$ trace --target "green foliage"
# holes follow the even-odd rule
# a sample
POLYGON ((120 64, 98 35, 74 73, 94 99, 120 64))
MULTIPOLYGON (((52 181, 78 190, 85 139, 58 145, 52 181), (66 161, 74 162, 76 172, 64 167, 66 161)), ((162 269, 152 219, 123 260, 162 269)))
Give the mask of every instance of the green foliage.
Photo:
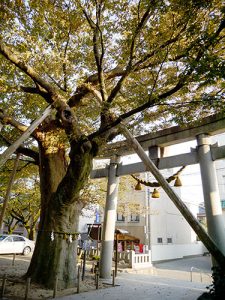
MULTIPOLYGON (((28 235, 33 234, 40 215, 40 196, 39 181, 37 178, 37 167, 30 165, 26 166, 25 162, 20 162, 20 164, 18 167, 16 177, 14 183, 10 192, 10 197, 7 204, 6 212, 4 218, 4 223, 8 229, 8 232, 11 233, 14 231, 18 223, 22 224, 28 232, 28 235)), ((11 172, 12 162, 8 161, 1 173, 0 196, 2 200, 5 198, 6 192, 8 185, 9 179, 11 172)))
POLYGON ((91 258, 94 260, 99 261, 100 260, 100 256, 99 255, 95 255, 91 258))
MULTIPOLYGON (((102 34, 104 54, 103 67, 105 71, 109 71, 116 67, 125 69, 130 57, 131 46, 134 41, 134 46, 132 62, 133 70, 126 80, 110 109, 119 115, 136 108, 150 100, 154 96, 159 96, 178 83, 180 74, 189 72, 191 68, 195 69, 189 77, 184 87, 171 97, 162 98, 155 108, 150 107, 140 115, 134 115, 133 120, 137 130, 142 130, 143 124, 160 118, 162 112, 165 120, 158 121, 163 127, 170 122, 188 122, 202 107, 202 94, 217 93, 220 100, 219 105, 217 100, 208 101, 204 98, 206 104, 205 115, 220 111, 224 100, 224 64, 223 35, 213 41, 211 47, 207 46, 217 29, 222 18, 223 1, 181 1, 157 1, 151 5, 148 20, 135 40, 134 36, 138 25, 148 7, 149 1, 103 1, 101 12, 100 30, 102 34), (203 47, 208 47, 200 60, 196 59, 203 47)), ((93 33, 84 15, 83 10, 96 22, 96 1, 40 1, 32 0, 28 1, 1 1, 1 39, 18 52, 21 59, 28 63, 45 79, 57 87, 62 94, 69 98, 88 76, 96 73, 96 67, 93 49, 93 33)), ((42 98, 38 95, 26 93, 20 90, 20 86, 32 86, 31 79, 4 59, 1 59, 1 74, 0 78, 2 106, 7 108, 8 114, 20 119, 31 119, 39 115, 45 104, 42 98)), ((89 133, 98 128, 98 122, 101 108, 93 96, 88 95, 79 107, 77 113, 84 133, 89 133)), ((118 77, 112 77, 106 87, 109 95, 118 81, 118 77)))

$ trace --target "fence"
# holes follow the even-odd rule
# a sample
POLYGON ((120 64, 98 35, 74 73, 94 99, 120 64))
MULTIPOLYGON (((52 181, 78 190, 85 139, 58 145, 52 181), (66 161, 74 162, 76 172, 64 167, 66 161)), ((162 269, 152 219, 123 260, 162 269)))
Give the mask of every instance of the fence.
POLYGON ((190 280, 191 282, 196 281, 200 281, 198 280, 197 280, 198 276, 201 282, 206 282, 211 284, 212 282, 212 278, 211 274, 208 273, 203 271, 202 270, 195 267, 191 267, 190 274, 190 280))
POLYGON ((129 267, 133 268, 131 269, 136 269, 152 267, 151 256, 151 251, 147 251, 149 252, 144 254, 142 253, 138 253, 137 255, 134 251, 130 251, 129 263, 129 267))
MULTIPOLYGON (((150 251, 146 253, 135 253, 135 251, 131 250, 127 251, 124 251, 117 254, 117 256, 118 262, 123 261, 128 264, 130 268, 138 269, 139 268, 150 267, 152 266, 151 259, 151 253, 150 251)), ((115 251, 114 253, 114 258, 115 256, 115 251)))
MULTIPOLYGON (((117 261, 118 263, 122 261, 128 264, 129 268, 136 269, 151 267, 152 266, 151 255, 151 251, 149 251, 146 253, 135 253, 135 251, 131 250, 127 250, 129 251, 118 252, 117 255, 117 261)), ((97 250, 95 249, 88 249, 90 250, 86 250, 86 258, 92 259, 91 258, 97 255, 97 250)), ((116 256, 115 251, 114 250, 113 257, 114 262, 116 256)), ((82 256, 82 252, 81 251, 80 256, 82 256)))

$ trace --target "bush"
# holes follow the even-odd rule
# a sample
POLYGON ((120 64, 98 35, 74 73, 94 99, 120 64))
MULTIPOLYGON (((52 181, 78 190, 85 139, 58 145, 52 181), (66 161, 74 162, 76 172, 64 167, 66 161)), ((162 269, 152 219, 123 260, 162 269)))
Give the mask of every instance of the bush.
POLYGON ((99 255, 95 255, 91 258, 94 260, 99 261, 100 260, 100 256, 99 255))

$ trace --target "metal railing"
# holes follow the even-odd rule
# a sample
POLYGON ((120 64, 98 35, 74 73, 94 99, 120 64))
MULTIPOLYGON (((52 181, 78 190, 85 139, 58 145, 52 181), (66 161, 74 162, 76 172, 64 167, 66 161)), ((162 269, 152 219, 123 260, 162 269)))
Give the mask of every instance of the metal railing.
POLYGON ((210 274, 203 271, 202 270, 195 267, 191 267, 190 276, 190 281, 193 282, 193 271, 196 270, 197 270, 200 275, 200 281, 203 282, 203 274, 209 276, 211 279, 211 275, 210 274))

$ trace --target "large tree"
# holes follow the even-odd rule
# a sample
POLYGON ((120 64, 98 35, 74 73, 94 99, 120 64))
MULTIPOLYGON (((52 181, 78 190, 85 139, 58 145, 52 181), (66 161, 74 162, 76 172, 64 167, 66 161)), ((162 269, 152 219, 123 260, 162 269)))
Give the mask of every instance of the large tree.
POLYGON ((51 288, 57 275, 61 287, 68 287, 74 284, 76 276, 76 242, 70 238, 76 237, 78 220, 83 204, 80 193, 88 179, 92 166, 92 161, 101 151, 119 132, 116 126, 123 120, 127 120, 134 133, 152 129, 154 124, 165 126, 174 123, 199 119, 199 113, 204 116, 221 110, 224 93, 224 40, 223 31, 225 26, 223 1, 173 0, 57 0, 1 0, 0 49, 1 56, 0 81, 1 101, 0 120, 5 125, 1 132, 5 141, 12 142, 42 111, 49 104, 54 108, 52 112, 32 134, 32 139, 20 147, 17 151, 32 158, 33 162, 39 166, 41 198, 41 210, 40 225, 34 254, 27 274, 35 281, 51 288))

